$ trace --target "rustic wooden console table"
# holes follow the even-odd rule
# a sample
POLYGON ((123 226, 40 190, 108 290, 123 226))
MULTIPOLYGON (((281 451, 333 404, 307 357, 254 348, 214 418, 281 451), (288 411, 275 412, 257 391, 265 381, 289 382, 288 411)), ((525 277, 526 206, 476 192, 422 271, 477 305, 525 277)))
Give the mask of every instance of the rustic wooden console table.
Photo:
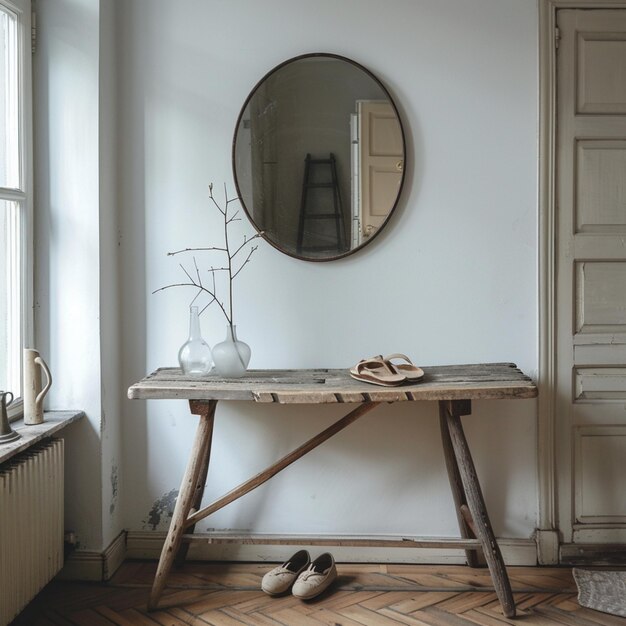
POLYGON ((515 606, 502 556, 493 532, 460 418, 471 413, 471 400, 532 398, 538 394, 535 384, 511 363, 431 367, 424 368, 425 376, 420 382, 399 387, 379 387, 352 379, 346 370, 317 369, 311 370, 250 370, 244 379, 226 380, 213 375, 200 378, 184 376, 177 368, 160 369, 129 388, 128 395, 130 399, 189 399, 191 412, 201 417, 154 581, 148 606, 151 610, 157 607, 173 563, 184 563, 190 541, 225 543, 373 546, 459 548, 465 550, 468 565, 477 566, 476 550, 482 550, 505 615, 512 618, 515 614, 515 606), (460 530, 461 538, 425 539, 419 538, 371 539, 241 536, 212 533, 193 533, 196 523, 259 486, 381 403, 399 401, 438 401, 444 454, 460 530), (201 504, 207 476, 216 403, 223 400, 244 400, 262 403, 299 404, 358 403, 358 407, 263 471, 203 508, 201 504))

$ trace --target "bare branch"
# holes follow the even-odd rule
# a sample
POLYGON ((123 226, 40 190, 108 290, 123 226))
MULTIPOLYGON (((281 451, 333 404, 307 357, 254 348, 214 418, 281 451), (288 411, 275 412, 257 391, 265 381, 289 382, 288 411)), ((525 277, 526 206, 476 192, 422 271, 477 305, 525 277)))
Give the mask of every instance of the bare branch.
POLYGON ((193 304, 197 299, 203 292, 202 290, 199 290, 190 303, 189 306, 192 306, 193 304))
POLYGON ((193 259, 196 272, 198 278, 198 282, 202 287, 202 282, 200 274, 196 260, 196 258, 194 255, 193 259))
POLYGON ((217 302, 216 298, 214 298, 204 307, 203 307, 199 314, 200 315, 214 303, 212 302, 217 302))
POLYGON ((210 200, 211 199, 218 210, 219 210, 222 215, 226 215, 225 211, 220 207, 212 196, 211 196, 210 200))
POLYGON ((194 287, 210 295, 213 299, 210 304, 215 301, 221 309, 229 325, 231 322, 230 318, 227 313, 224 307, 216 297, 215 293, 204 287, 201 287, 193 282, 189 283, 178 283, 167 285, 156 290, 151 293, 155 294, 161 291, 176 287, 194 287))
MULTIPOLYGON (((157 293, 171 288, 178 287, 193 287, 198 288, 198 286, 192 283, 172 283, 174 284, 167 285, 159 288, 150 293, 153 295, 157 293)), ((209 291, 205 288, 201 288, 202 291, 209 291)))
POLYGON ((191 276, 187 271, 183 265, 181 264, 179 264, 181 268, 187 276, 191 282, 195 284, 192 277, 191 276))
POLYGON ((167 256, 173 256, 182 253, 193 251, 227 251, 226 248, 220 247, 201 247, 197 248, 187 248, 167 253, 167 256))
POLYGON ((249 261, 253 253, 258 249, 258 245, 251 248, 247 257, 240 267, 235 273, 232 277, 233 281, 235 279, 237 275, 241 272, 243 268, 249 261))
POLYGON ((243 242, 231 256, 231 259, 235 257, 246 245, 255 239, 259 238, 260 237, 264 234, 264 231, 260 231, 262 232, 257 233, 249 239, 246 239, 245 235, 244 237, 244 241, 243 242))
POLYGON ((227 264, 219 267, 211 267, 209 271, 211 275, 212 289, 204 286, 196 255, 192 256, 196 279, 192 275, 193 271, 188 271, 183 264, 179 264, 189 281, 167 285, 154 291, 154 293, 175 287, 192 287, 198 290, 190 303, 192 304, 204 293, 210 295, 210 301, 202 308, 201 314, 216 301, 230 326, 233 322, 233 281, 248 263, 258 246, 251 246, 245 259, 238 269, 234 271, 233 259, 238 254, 250 243, 263 235, 264 231, 259 232, 248 239, 245 235, 242 244, 231 255, 229 237, 229 223, 242 220, 239 210, 235 210, 233 214, 229 216, 229 206, 231 202, 241 201, 238 196, 229 198, 226 182, 223 187, 224 195, 224 208, 218 203, 213 194, 213 183, 209 183, 209 198, 223 216, 224 230, 224 241, 223 246, 200 247, 186 248, 167 253, 169 257, 188 252, 214 251, 225 252, 227 257, 227 264), (216 272, 228 272, 228 296, 223 302, 217 298, 216 272))
POLYGON ((213 190, 213 184, 212 182, 209 186, 209 197, 213 203, 220 212, 221 214, 225 216, 226 215, 225 211, 221 208, 214 198, 212 188, 213 190))

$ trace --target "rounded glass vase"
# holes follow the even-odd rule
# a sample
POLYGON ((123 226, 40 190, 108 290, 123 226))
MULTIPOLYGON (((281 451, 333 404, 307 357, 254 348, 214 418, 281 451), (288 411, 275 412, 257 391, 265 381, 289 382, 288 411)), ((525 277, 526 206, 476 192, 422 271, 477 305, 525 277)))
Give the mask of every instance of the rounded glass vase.
POLYGON ((232 325, 228 325, 226 331, 226 337, 224 341, 215 345, 212 352, 216 372, 224 378, 241 378, 246 372, 251 356, 251 348, 244 342, 237 339, 236 326, 232 325))
POLYGON ((189 338, 181 347, 178 354, 178 358, 181 369, 185 375, 198 376, 206 375, 210 372, 212 364, 212 355, 210 347, 202 337, 201 333, 198 306, 190 306, 189 338))

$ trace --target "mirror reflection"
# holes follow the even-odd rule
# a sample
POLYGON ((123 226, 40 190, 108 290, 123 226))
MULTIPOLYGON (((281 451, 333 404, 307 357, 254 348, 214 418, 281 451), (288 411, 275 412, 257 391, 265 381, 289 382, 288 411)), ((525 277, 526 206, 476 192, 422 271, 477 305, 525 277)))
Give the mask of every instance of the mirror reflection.
POLYGON ((404 177, 404 139, 399 116, 388 92, 372 74, 352 61, 332 55, 316 54, 296 58, 277 67, 259 82, 246 101, 237 124, 233 146, 233 164, 236 185, 244 207, 254 225, 270 243, 287 254, 307 260, 323 261, 343 257, 369 242, 380 230, 388 219, 398 199, 404 177))

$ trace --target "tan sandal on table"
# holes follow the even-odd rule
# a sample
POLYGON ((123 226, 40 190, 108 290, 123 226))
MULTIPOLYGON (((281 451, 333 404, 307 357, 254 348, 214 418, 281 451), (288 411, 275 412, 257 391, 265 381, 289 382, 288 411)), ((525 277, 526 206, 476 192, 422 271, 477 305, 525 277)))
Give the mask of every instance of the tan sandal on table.
POLYGON ((397 386, 407 381, 407 377, 403 374, 399 373, 387 362, 379 356, 360 361, 356 366, 350 369, 350 375, 354 378, 361 381, 383 386, 397 386))
POLYGON ((383 358, 385 363, 389 365, 391 369, 400 375, 404 375, 409 382, 416 382, 424 377, 424 371, 420 368, 414 365, 408 356, 398 353, 394 353, 383 358), (392 359, 401 359, 407 362, 402 364, 391 363, 392 359))

